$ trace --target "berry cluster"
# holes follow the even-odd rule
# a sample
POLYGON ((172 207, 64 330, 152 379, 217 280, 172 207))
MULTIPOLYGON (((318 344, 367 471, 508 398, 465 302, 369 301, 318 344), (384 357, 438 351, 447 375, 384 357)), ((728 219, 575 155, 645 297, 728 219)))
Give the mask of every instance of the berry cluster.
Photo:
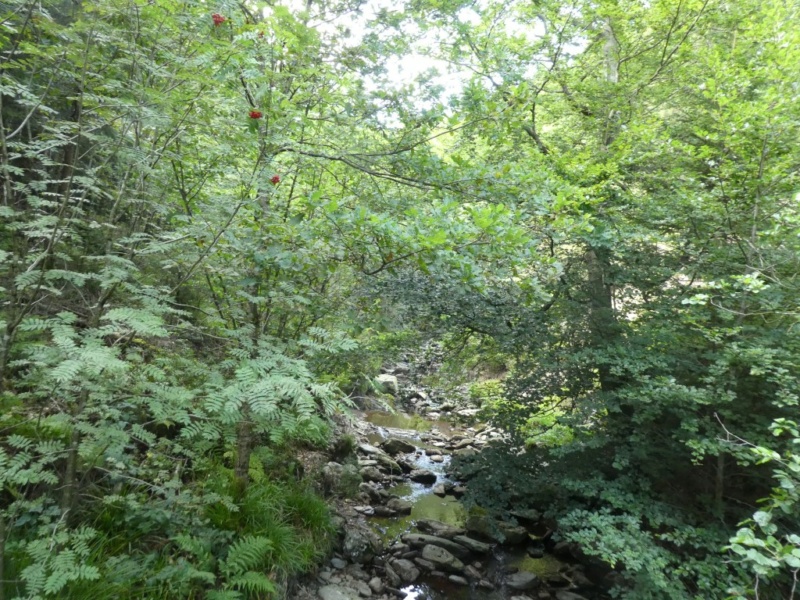
POLYGON ((223 16, 218 13, 214 13, 213 15, 212 13, 212 19, 214 23, 214 26, 217 27, 224 23, 227 19, 223 16))

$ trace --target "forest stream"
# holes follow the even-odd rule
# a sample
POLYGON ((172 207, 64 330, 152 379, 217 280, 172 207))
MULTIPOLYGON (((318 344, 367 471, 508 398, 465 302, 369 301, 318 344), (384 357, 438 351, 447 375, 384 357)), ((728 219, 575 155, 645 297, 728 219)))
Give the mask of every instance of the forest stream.
POLYGON ((525 600, 529 599, 584 600, 604 597, 585 576, 582 566, 555 554, 551 543, 545 544, 543 524, 533 520, 517 519, 518 523, 498 523, 487 526, 488 520, 467 509, 460 500, 466 490, 450 468, 454 453, 475 454, 484 444, 502 435, 487 426, 460 428, 446 422, 398 413, 368 411, 359 415, 358 465, 364 481, 359 486, 359 501, 369 499, 368 503, 352 504, 343 551, 320 571, 317 597, 326 600, 346 600, 372 596, 413 600, 525 600), (364 520, 378 542, 372 561, 377 577, 370 577, 365 565, 357 563, 365 557, 358 543, 351 541, 362 539, 356 523, 364 520))

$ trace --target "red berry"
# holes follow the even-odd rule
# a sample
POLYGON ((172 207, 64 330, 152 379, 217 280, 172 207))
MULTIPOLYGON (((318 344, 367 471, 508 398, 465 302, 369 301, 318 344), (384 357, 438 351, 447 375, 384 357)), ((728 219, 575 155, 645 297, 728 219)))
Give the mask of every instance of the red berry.
POLYGON ((273 185, 277 185, 281 180, 281 179, 279 175, 275 175, 271 177, 270 180, 273 185))
POLYGON ((213 15, 212 13, 212 19, 216 28, 226 21, 226 18, 221 15, 218 13, 214 13, 213 15))
POLYGON ((249 117, 252 119, 261 119, 263 116, 262 112, 257 110, 251 110, 249 113, 249 117))

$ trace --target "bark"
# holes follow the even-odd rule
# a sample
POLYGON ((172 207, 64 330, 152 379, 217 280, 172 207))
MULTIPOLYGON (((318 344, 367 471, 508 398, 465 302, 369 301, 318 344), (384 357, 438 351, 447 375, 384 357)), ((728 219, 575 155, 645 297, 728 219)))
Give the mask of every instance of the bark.
POLYGON ((75 502, 77 474, 78 451, 80 443, 80 437, 77 431, 73 431, 71 438, 67 456, 66 465, 62 486, 62 493, 61 506, 62 514, 70 512, 74 507, 75 502))
POLYGON ((725 456, 721 451, 717 458, 714 500, 714 506, 719 518, 723 518, 725 506, 724 501, 725 466, 725 456))
POLYGON ((253 428, 252 423, 249 418, 249 411, 243 411, 243 417, 237 427, 237 443, 236 460, 234 472, 237 487, 240 492, 244 492, 249 482, 249 466, 252 449, 253 428))
MULTIPOLYGON (((588 274, 589 310, 589 321, 591 344, 598 351, 613 345, 619 337, 620 329, 614 311, 613 304, 612 287, 608 281, 609 261, 609 252, 603 249, 591 248, 585 254, 588 274)), ((604 392, 613 390, 619 387, 620 381, 611 374, 609 365, 602 360, 598 365, 601 388, 604 392)))

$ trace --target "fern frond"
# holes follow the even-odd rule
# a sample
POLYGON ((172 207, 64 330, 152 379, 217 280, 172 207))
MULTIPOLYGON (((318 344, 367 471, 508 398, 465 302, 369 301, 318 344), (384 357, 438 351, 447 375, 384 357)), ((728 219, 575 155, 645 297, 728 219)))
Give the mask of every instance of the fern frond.
POLYGON ((276 592, 276 588, 273 582, 263 573, 252 571, 248 571, 242 574, 234 576, 229 579, 228 584, 231 588, 242 590, 250 594, 270 594, 276 592))
POLYGON ((229 575, 240 574, 263 565, 272 549, 272 543, 268 538, 261 536, 248 535, 233 543, 230 547, 222 569, 224 573, 229 575))

